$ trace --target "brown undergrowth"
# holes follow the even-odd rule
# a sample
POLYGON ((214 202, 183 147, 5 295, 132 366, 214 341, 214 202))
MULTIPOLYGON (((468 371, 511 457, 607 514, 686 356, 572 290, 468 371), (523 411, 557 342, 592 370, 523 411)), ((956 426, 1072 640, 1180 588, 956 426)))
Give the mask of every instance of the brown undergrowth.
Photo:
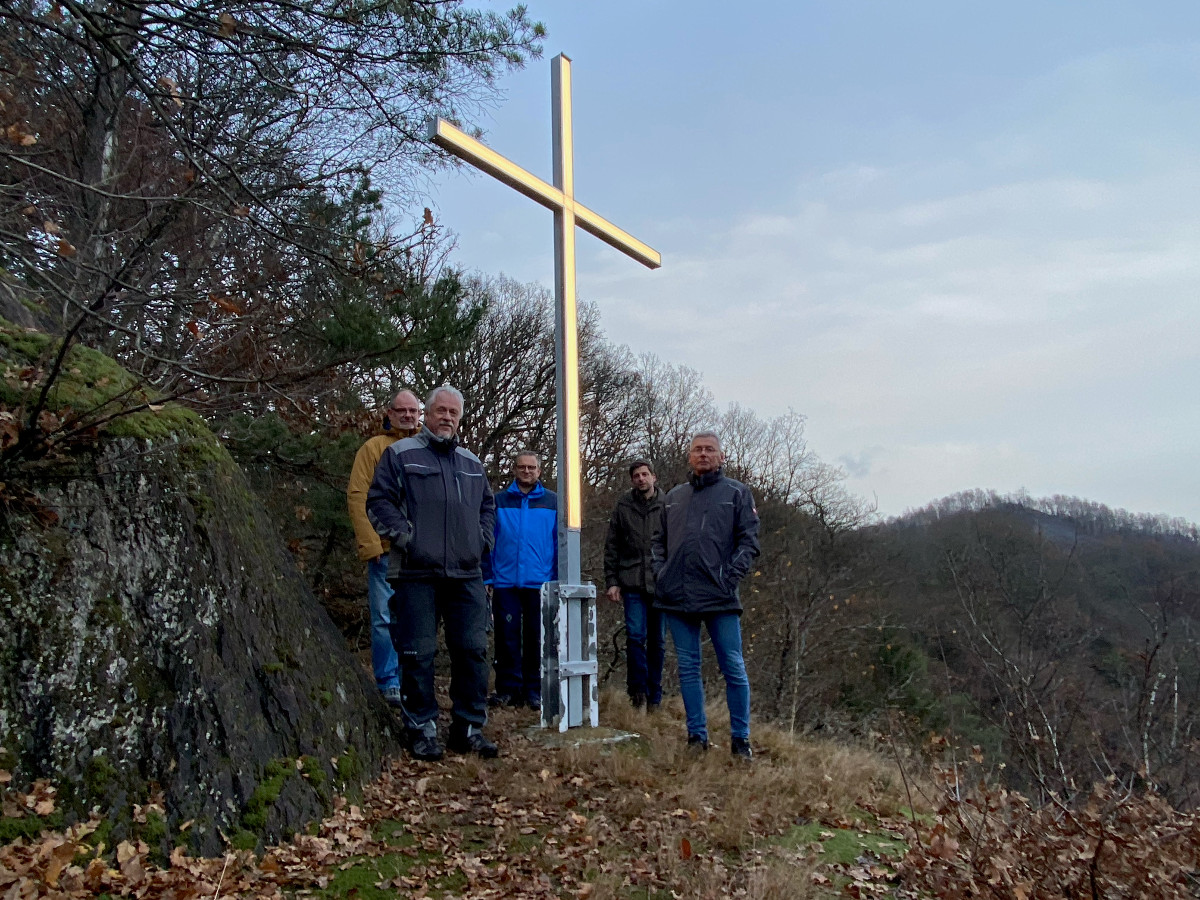
POLYGON ((1039 900, 1043 898, 1089 898, 1093 900, 1183 900, 1200 896, 1200 816, 1174 810, 1163 798, 1151 792, 1118 790, 1112 782, 1098 782, 1084 803, 1068 805, 1056 800, 1035 808, 1023 795, 982 784, 964 796, 955 791, 952 777, 947 773, 945 799, 934 822, 911 847, 901 866, 904 884, 928 895, 949 900, 990 897, 999 900, 1039 900))

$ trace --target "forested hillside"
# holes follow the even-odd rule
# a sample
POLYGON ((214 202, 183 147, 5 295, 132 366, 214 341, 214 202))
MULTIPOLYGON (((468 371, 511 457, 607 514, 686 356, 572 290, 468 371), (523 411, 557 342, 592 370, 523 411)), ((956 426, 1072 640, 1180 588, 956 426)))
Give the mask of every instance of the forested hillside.
POLYGON ((1161 517, 1132 515, 1074 498, 1033 499, 979 494, 951 498, 871 530, 878 554, 881 592, 915 650, 930 661, 928 689, 938 700, 946 726, 987 747, 993 760, 1008 763, 1008 779, 1044 798, 1051 790, 1068 796, 1098 779, 1114 775, 1121 783, 1151 782, 1177 803, 1196 803, 1197 721, 1200 705, 1200 553, 1194 525, 1161 517))

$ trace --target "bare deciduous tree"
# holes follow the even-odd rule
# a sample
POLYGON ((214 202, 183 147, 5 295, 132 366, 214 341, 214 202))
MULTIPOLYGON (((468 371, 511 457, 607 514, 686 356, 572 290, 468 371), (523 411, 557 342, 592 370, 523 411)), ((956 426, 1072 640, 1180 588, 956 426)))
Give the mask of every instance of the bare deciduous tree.
POLYGON ((423 120, 433 112, 455 118, 473 113, 495 96, 497 74, 539 53, 542 30, 519 6, 507 14, 472 10, 456 0, 346 4, 332 0, 144 3, 137 0, 17 0, 0 8, 0 260, 64 338, 38 375, 24 408, 25 432, 8 455, 28 453, 40 438, 38 416, 75 340, 115 356, 156 395, 185 395, 217 412, 314 400, 313 375, 416 351, 425 331, 462 331, 459 297, 431 290, 422 258, 440 234, 428 213, 413 229, 398 229, 383 213, 380 195, 369 179, 387 184, 392 203, 411 201, 419 175, 444 159, 419 137, 423 120))

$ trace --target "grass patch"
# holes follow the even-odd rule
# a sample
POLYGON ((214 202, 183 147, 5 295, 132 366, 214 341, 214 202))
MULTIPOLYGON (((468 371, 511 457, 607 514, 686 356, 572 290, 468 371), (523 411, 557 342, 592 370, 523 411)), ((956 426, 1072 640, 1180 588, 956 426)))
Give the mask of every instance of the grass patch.
POLYGON ((396 848, 405 848, 414 846, 417 842, 404 823, 396 820, 385 819, 373 825, 372 834, 376 840, 396 848))
MULTIPOLYGON (((416 886, 395 886, 394 881, 399 878, 413 877, 437 855, 426 851, 409 851, 370 857, 360 857, 349 860, 353 864, 344 869, 339 869, 325 889, 311 892, 308 896, 333 900, 352 897, 356 900, 394 900, 397 896, 407 896, 416 886)), ((450 872, 437 879, 422 882, 427 897, 459 896, 468 885, 468 878, 461 872, 450 872)))
POLYGON ((791 849, 814 848, 819 847, 820 862, 844 865, 852 864, 862 857, 886 860, 899 860, 909 849, 904 841, 886 834, 842 828, 830 828, 817 821, 792 827, 779 840, 780 846, 791 849))

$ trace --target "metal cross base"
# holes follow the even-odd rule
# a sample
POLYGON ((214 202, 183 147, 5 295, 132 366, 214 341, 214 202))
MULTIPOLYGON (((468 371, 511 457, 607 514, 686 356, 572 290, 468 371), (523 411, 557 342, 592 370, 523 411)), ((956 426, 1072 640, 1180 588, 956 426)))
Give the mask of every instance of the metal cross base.
POLYGON ((557 727, 560 733, 585 724, 585 708, 588 712, 588 725, 598 727, 598 678, 596 590, 594 584, 572 585, 548 582, 541 587, 541 643, 543 654, 541 728, 557 727))

